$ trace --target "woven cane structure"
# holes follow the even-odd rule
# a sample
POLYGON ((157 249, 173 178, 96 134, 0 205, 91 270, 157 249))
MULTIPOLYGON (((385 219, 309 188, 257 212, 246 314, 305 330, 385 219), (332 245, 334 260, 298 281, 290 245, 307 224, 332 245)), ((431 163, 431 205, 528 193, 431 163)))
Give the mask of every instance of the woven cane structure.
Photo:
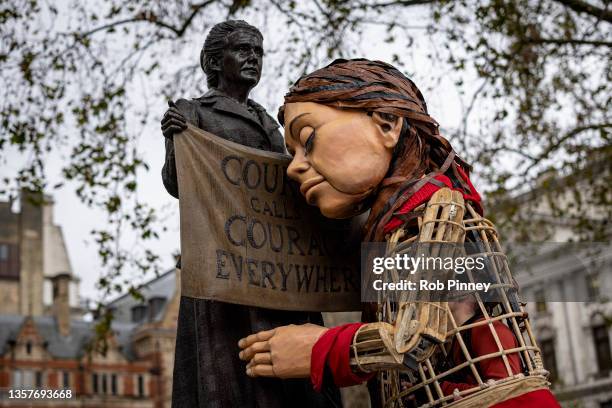
MULTIPOLYGON (((398 294, 381 294, 378 303, 377 322, 364 325, 353 339, 351 365, 355 371, 370 372, 377 371, 383 407, 432 407, 449 406, 456 407, 489 406, 521 394, 548 386, 547 377, 530 325, 527 313, 519 299, 516 285, 508 265, 508 260, 501 247, 496 229, 490 221, 482 217, 470 204, 465 202, 461 193, 445 187, 434 194, 429 202, 418 207, 405 217, 406 223, 387 237, 387 256, 406 253, 417 244, 427 244, 434 255, 445 256, 439 251, 450 251, 449 247, 435 245, 451 243, 471 243, 478 250, 468 255, 482 257, 486 259, 488 279, 492 282, 488 293, 494 292, 494 300, 483 299, 479 291, 471 294, 475 299, 477 320, 458 325, 446 301, 417 299, 414 291, 403 291, 398 294), (496 351, 475 357, 470 351, 468 330, 488 327, 497 347, 496 351), (478 366, 487 360, 501 358, 508 376, 494 380, 483 379, 478 366), (471 388, 444 393, 441 384, 467 372, 477 383, 471 388), (507 350, 502 347, 496 326, 500 323, 506 325, 516 339, 516 347, 507 350), (514 373, 510 366, 508 356, 515 354, 520 358, 521 373, 514 373), (452 363, 451 349, 458 346, 462 357, 460 363, 452 363)), ((395 270, 385 275, 388 281, 399 281, 400 277, 395 270)), ((478 281, 471 270, 467 270, 465 279, 469 282, 478 281)))

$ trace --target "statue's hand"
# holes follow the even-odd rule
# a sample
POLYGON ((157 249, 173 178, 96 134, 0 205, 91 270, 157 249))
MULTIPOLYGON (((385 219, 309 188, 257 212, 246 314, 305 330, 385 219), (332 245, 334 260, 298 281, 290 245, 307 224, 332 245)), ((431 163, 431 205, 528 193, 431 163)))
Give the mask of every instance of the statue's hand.
POLYGON ((312 324, 292 325, 278 327, 271 330, 259 332, 240 340, 238 344, 242 350, 239 355, 241 360, 248 361, 246 374, 252 377, 304 378, 308 378, 310 374, 311 356, 313 346, 317 341, 328 329, 324 327, 312 324))
POLYGON ((161 129, 164 137, 171 139, 175 133, 179 133, 187 128, 187 122, 184 116, 180 112, 176 106, 173 101, 168 101, 169 109, 165 113, 161 121, 161 129))

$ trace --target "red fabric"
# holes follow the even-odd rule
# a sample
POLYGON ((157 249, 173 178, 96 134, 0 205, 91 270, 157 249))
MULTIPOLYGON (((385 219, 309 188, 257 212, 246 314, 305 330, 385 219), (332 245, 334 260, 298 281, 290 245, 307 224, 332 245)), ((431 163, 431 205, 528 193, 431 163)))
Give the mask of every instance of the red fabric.
MULTIPOLYGON (((473 327, 471 335, 471 348, 474 354, 472 357, 476 357, 497 352, 498 348, 492 333, 488 325, 473 327)), ((501 379, 509 376, 502 358, 498 357, 480 361, 478 364, 479 372, 484 382, 491 379, 501 379)), ((454 389, 461 391, 471 388, 477 385, 476 379, 470 374, 472 373, 465 368, 465 382, 458 383, 447 381, 442 382, 441 387, 444 395, 449 395, 453 393, 454 389)), ((504 349, 511 349, 517 347, 517 341, 511 330, 507 326, 497 320, 493 325, 504 349)), ((517 352, 507 355, 508 362, 513 374, 517 374, 521 372, 520 360, 517 352)), ((466 360, 457 342, 453 343, 452 356, 453 362, 457 365, 462 363, 466 360)), ((482 321, 482 318, 476 321, 482 321)))
MULTIPOLYGON (((521 407, 554 408, 561 408, 555 398, 547 388, 530 392, 494 405, 490 408, 517 408, 521 407)), ((471 347, 475 357, 497 352, 498 348, 489 325, 473 327, 471 335, 471 347)), ((509 376, 501 356, 484 360, 478 363, 479 373, 484 381, 492 379, 501 379, 509 376)), ((495 321, 493 326, 498 336, 503 349, 512 349, 518 346, 516 338, 510 329, 501 322, 495 321)), ((470 373, 464 377, 466 382, 456 383, 446 381, 442 382, 441 387, 444 395, 451 395, 455 389, 461 391, 472 388, 478 384, 470 373)), ((521 372, 520 360, 517 353, 506 355, 513 374, 517 374, 521 372)), ((459 346, 453 343, 452 357, 455 364, 460 364, 465 360, 459 346)), ((482 318, 476 321, 482 321, 482 318)))
POLYGON ((314 390, 320 393, 322 386, 325 368, 326 364, 329 368, 336 386, 343 387, 359 384, 371 378, 375 373, 360 375, 353 373, 350 366, 350 347, 353 337, 356 332, 364 323, 350 323, 344 325, 335 327, 330 329, 320 337, 313 347, 311 357, 311 380, 314 390))
MULTIPOLYGON (((403 214, 408 213, 418 206, 425 202, 437 191, 442 188, 432 183, 426 183, 423 187, 414 193, 403 205, 396 213, 403 214)), ((403 222, 397 217, 392 217, 390 221, 384 226, 384 234, 388 233, 399 227, 403 222)), ((441 175, 434 177, 434 178, 451 188, 451 180, 446 176, 441 175)))
MULTIPOLYGON (((460 166, 456 166, 461 177, 466 183, 470 189, 469 193, 454 187, 449 177, 445 175, 438 175, 433 178, 452 189, 462 192, 464 199, 473 203, 479 213, 483 215, 483 208, 481 202, 481 197, 471 182, 466 172, 460 166)), ((442 187, 428 182, 408 199, 397 212, 399 214, 404 214, 408 213, 417 207, 430 199, 433 194, 442 187)), ((384 226, 384 234, 391 232, 400 226, 403 222, 399 217, 392 217, 390 221, 384 226)))
MULTIPOLYGON (((499 351, 494 339, 493 335, 488 325, 475 327, 472 330, 472 349, 477 356, 489 354, 499 351)), ((487 380, 492 379, 499 379, 508 377, 509 376, 502 357, 483 360, 479 364, 479 368, 487 380)), ((509 328, 499 321, 494 321, 493 326, 499 338, 503 349, 510 349, 518 347, 517 339, 509 328)), ((521 363, 517 352, 507 355, 508 362, 513 374, 517 374, 521 372, 521 363)))
POLYGON ((491 408, 561 408, 559 404, 549 389, 541 389, 535 391, 529 392, 519 396, 499 403, 492 406, 491 408))
POLYGON ((476 189, 473 185, 469 176, 468 172, 464 170, 461 166, 457 166, 458 171, 463 180, 467 183, 470 190, 469 194, 464 193, 463 195, 465 200, 471 201, 476 207, 476 211, 482 215, 484 214, 484 209, 482 205, 481 197, 476 189))

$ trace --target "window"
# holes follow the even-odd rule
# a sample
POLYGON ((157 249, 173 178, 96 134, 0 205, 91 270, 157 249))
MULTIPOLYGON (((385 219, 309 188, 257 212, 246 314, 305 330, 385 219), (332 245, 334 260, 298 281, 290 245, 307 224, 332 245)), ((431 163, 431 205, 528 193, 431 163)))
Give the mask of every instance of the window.
POLYGON ((11 387, 14 388, 21 388, 30 389, 35 387, 42 387, 42 372, 35 372, 28 370, 15 370, 12 372, 11 387), (40 380, 40 385, 38 384, 40 380))
POLYGON ((145 393, 144 386, 144 378, 142 375, 138 375, 138 396, 140 397, 144 397, 145 393))
POLYGON ((595 301, 599 300, 600 294, 600 278, 599 273, 595 272, 586 275, 587 295, 589 301, 595 301))
POLYGON ((70 388, 70 373, 66 371, 64 371, 63 374, 63 388, 70 388))
POLYGON ((139 323, 143 321, 146 317, 147 313, 147 306, 145 305, 137 305, 132 308, 131 311, 132 322, 137 323, 139 323))
POLYGON ((555 383, 558 379, 558 372, 556 362, 556 355, 555 350, 554 339, 548 339, 540 342, 540 347, 542 355, 543 360, 544 368, 550 372, 550 376, 549 379, 551 383, 555 383))
POLYGON ((102 374, 102 392, 103 394, 107 394, 108 392, 107 375, 106 374, 102 374))
POLYGON ((149 318, 152 322, 162 310, 166 302, 166 298, 162 297, 154 297, 149 300, 149 318))
POLYGON ((593 340, 594 338, 596 356, 598 369, 599 373, 605 374, 612 369, 612 357, 608 332, 608 328, 604 325, 600 325, 593 328, 593 340))
POLYGON ((12 373, 12 387, 14 388, 18 388, 22 386, 23 378, 22 371, 20 370, 14 370, 12 373))
POLYGON ((4 278, 13 279, 19 279, 20 274, 19 269, 20 269, 19 262, 19 246, 16 244, 0 243, 0 277, 4 278))
POLYGON ((22 373, 22 383, 21 385, 25 388, 33 388, 35 383, 34 382, 34 372, 29 370, 23 370, 22 373))
POLYGON ((545 293, 543 289, 539 289, 535 291, 534 296, 536 304, 536 310, 538 313, 542 313, 547 311, 547 305, 545 299, 545 293))
POLYGON ((43 373, 40 371, 36 371, 35 376, 35 380, 36 388, 42 388, 43 386, 43 373))
POLYGON ((92 391, 95 395, 96 394, 99 392, 98 383, 98 376, 95 372, 93 375, 92 373, 92 391))
POLYGON ((29 356, 31 354, 32 350, 32 346, 31 342, 27 342, 26 345, 26 352, 29 356))
POLYGON ((112 395, 117 395, 118 391, 117 386, 117 378, 116 374, 112 374, 111 377, 111 391, 112 395))

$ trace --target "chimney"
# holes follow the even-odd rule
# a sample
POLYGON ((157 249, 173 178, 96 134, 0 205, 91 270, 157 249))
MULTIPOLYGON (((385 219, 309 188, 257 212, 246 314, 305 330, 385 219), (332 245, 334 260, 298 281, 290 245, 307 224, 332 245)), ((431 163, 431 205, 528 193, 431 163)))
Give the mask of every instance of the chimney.
POLYGON ((21 209, 19 218, 20 272, 20 315, 39 316, 43 314, 43 284, 44 280, 43 265, 43 217, 44 195, 24 189, 21 192, 21 209))
POLYGON ((70 334, 70 315, 69 292, 69 286, 71 279, 71 275, 67 273, 61 273, 51 278, 53 289, 53 304, 52 309, 61 335, 66 336, 70 334))

